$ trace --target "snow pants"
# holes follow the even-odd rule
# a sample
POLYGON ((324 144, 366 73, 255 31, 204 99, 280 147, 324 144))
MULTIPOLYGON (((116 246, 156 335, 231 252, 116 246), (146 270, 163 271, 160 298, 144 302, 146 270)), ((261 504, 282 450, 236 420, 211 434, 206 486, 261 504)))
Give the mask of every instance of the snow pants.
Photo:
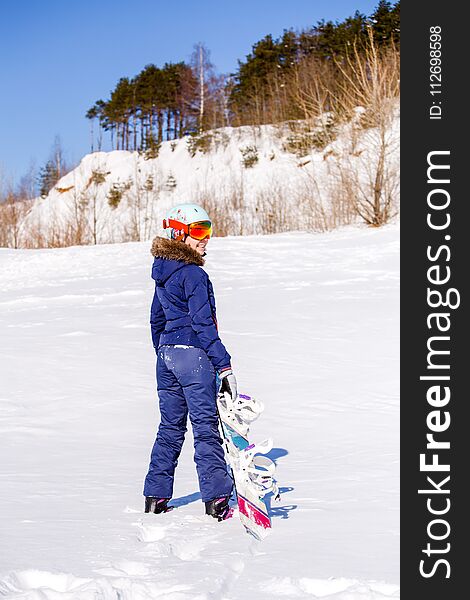
POLYGON ((203 502, 209 501, 217 497, 225 496, 231 493, 233 482, 228 472, 218 425, 218 417, 216 405, 216 373, 206 353, 200 348, 168 345, 158 348, 157 369, 157 385, 161 418, 155 443, 152 450, 149 470, 145 480, 144 495, 165 498, 171 498, 173 494, 174 473, 184 441, 188 414, 192 425, 195 451, 194 457, 199 481, 199 486, 203 502))

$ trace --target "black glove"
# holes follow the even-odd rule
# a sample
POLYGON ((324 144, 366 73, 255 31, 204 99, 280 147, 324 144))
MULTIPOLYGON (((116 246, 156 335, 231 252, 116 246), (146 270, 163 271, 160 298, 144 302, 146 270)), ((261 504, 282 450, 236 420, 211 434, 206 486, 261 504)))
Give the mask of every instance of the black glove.
POLYGON ((219 377, 221 381, 221 386, 220 391, 221 393, 228 392, 234 402, 237 398, 237 382, 232 370, 231 369, 227 369, 219 373, 219 377))

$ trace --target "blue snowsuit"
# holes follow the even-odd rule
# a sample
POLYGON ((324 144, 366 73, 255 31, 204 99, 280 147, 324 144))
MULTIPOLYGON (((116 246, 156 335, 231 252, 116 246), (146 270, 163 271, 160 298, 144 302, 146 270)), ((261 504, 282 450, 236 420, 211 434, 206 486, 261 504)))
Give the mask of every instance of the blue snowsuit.
POLYGON ((218 336, 213 288, 207 274, 201 267, 205 262, 198 253, 183 242, 156 237, 152 245, 152 253, 155 258, 152 270, 152 276, 156 283, 150 319, 153 344, 157 354, 157 385, 161 419, 155 443, 152 450, 149 470, 145 480, 144 495, 170 499, 173 494, 174 473, 183 444, 188 414, 193 428, 196 465, 202 499, 205 502, 231 493, 233 482, 227 470, 222 443, 219 433, 216 403, 217 389, 216 374, 225 368, 230 367, 230 356, 218 336))

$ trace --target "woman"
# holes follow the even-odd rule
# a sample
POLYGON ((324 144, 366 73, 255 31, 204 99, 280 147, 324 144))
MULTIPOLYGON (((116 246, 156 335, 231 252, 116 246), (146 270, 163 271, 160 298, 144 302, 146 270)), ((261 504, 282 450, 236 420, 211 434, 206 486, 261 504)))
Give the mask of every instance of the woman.
POLYGON ((155 237, 151 251, 154 257, 152 276, 156 283, 150 318, 153 343, 157 356, 157 385, 161 419, 144 488, 145 512, 161 513, 172 509, 167 505, 173 494, 174 471, 183 445, 188 413, 193 428, 196 466, 202 500, 205 504, 206 513, 222 521, 228 514, 233 482, 228 472, 218 426, 216 399, 219 387, 236 398, 236 380, 231 368, 231 358, 218 336, 213 288, 206 272, 202 269, 206 248, 212 233, 212 224, 206 211, 198 205, 182 204, 173 208, 162 223, 168 238, 155 237))

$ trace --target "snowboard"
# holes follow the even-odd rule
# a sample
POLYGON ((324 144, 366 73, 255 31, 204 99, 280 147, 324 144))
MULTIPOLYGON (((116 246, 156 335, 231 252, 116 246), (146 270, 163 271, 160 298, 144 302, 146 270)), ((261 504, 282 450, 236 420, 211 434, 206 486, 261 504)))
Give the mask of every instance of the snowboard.
POLYGON ((232 401, 230 394, 218 394, 217 403, 222 432, 225 443, 228 461, 232 471, 237 499, 239 517, 247 532, 259 540, 265 539, 272 527, 271 520, 265 500, 265 496, 271 492, 279 500, 279 492, 273 477, 275 465, 266 455, 273 447, 273 441, 269 439, 257 444, 250 443, 248 439, 249 425, 260 415, 264 408, 262 403, 247 395, 238 395, 236 401, 232 401))

